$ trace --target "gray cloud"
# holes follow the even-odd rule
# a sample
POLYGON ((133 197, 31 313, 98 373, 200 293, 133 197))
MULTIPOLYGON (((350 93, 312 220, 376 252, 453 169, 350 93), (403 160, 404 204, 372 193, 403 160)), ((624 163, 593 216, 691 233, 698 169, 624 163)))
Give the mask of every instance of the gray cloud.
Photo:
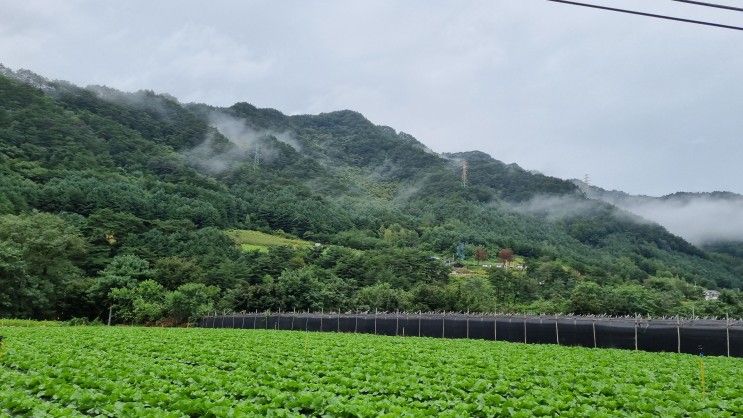
MULTIPOLYGON (((480 149, 502 160, 564 178, 591 176, 597 183, 631 192, 659 195, 677 191, 729 190, 742 192, 743 118, 738 117, 743 100, 743 86, 737 77, 743 70, 738 32, 577 8, 540 1, 331 1, 327 2, 215 1, 207 5, 193 0, 104 2, 78 0, 69 2, 0 0, 0 61, 13 68, 26 67, 51 78, 66 79, 81 85, 102 84, 125 90, 151 89, 172 94, 180 99, 225 106, 241 100, 291 113, 313 113, 348 108, 360 111, 374 121, 412 134, 438 153, 480 149)), ((624 1, 624 7, 741 25, 740 15, 670 2, 624 1)), ((597 3, 612 4, 611 0, 593 0, 597 3)))
POLYGON ((261 138, 269 136, 273 137, 277 140, 290 146, 296 151, 301 152, 301 145, 291 132, 285 131, 279 132, 272 130, 258 130, 249 126, 244 119, 232 116, 222 112, 215 111, 211 113, 209 119, 210 125, 216 129, 233 143, 242 149, 248 149, 253 148, 256 142, 261 138))
POLYGON ((723 241, 743 241, 743 199, 726 199, 707 196, 699 196, 687 199, 644 199, 624 200, 614 203, 619 206, 646 219, 656 222, 672 232, 695 244, 702 244, 723 241))
POLYGON ((521 213, 553 220, 589 215, 599 208, 597 200, 602 200, 618 207, 624 211, 615 212, 615 216, 620 216, 624 219, 640 223, 653 222, 662 226, 672 233, 679 236, 696 245, 735 241, 743 241, 743 197, 718 196, 712 195, 670 196, 659 198, 645 196, 614 195, 594 196, 595 201, 572 196, 558 196, 540 195, 524 202, 505 204, 508 209, 521 213))
POLYGON ((238 164, 246 162, 250 157, 249 151, 240 147, 234 146, 223 149, 219 149, 215 143, 215 133, 209 133, 203 142, 191 149, 183 153, 187 161, 192 165, 210 173, 216 174, 221 173, 237 166, 238 164))
POLYGON ((220 146, 216 140, 214 132, 209 132, 203 142, 183 154, 191 164, 213 173, 220 173, 235 167, 240 164, 254 160, 257 152, 260 163, 270 163, 276 158, 278 151, 266 138, 273 138, 292 147, 296 151, 301 152, 301 146, 290 132, 277 132, 270 130, 261 130, 255 129, 248 125, 245 120, 219 111, 214 111, 209 116, 209 123, 217 132, 229 140, 229 146, 220 146))
POLYGON ((539 195, 523 202, 506 204, 509 209, 517 212, 531 215, 544 217, 550 220, 557 220, 571 217, 584 215, 596 210, 597 206, 596 202, 571 196, 559 196, 539 195))

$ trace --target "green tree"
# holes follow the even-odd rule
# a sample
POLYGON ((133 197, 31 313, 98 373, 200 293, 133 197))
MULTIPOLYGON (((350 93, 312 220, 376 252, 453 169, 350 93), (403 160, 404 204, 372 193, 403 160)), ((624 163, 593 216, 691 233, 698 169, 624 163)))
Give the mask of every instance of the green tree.
POLYGON ((480 276, 472 276, 454 280, 448 286, 451 303, 451 309, 458 311, 470 311, 479 312, 494 311, 496 306, 495 303, 495 294, 492 286, 488 279, 480 276))
POLYGON ((132 287, 113 288, 109 294, 109 298, 113 304, 113 309, 115 314, 115 318, 128 322, 143 324, 153 323, 162 318, 165 311, 165 300, 166 296, 165 289, 158 283, 152 280, 145 280, 132 287))
MULTIPOLYGON (((275 281, 271 276, 265 275, 258 283, 248 282, 239 283, 236 287, 227 290, 220 304, 220 308, 235 311, 263 311, 270 310, 275 311, 283 308, 282 301, 277 293, 275 281)), ((289 307, 289 309, 295 309, 295 307, 289 307)))
POLYGON ((154 274, 155 280, 166 288, 172 290, 185 283, 193 283, 204 282, 205 278, 205 274, 200 266, 190 259, 176 256, 171 256, 157 259, 154 264, 154 274))
POLYGON ((490 271, 488 278, 494 290, 494 297, 498 302, 509 304, 516 302, 523 302, 531 300, 535 297, 538 285, 533 278, 502 268, 495 268, 490 271))
MULTIPOLYGON (((54 318, 61 314, 59 301, 64 297, 64 290, 69 282, 80 279, 83 273, 79 267, 87 252, 87 244, 77 228, 67 223, 58 216, 42 213, 32 213, 20 215, 0 215, 0 242, 5 244, 2 249, 8 252, 2 257, 8 270, 7 283, 23 286, 6 292, 17 292, 19 297, 26 296, 27 310, 31 311, 33 316, 39 318, 54 318)), ((13 303, 21 303, 18 299, 13 303)))
POLYGON ((419 283, 410 290, 411 300, 411 310, 426 311, 440 311, 449 309, 449 297, 446 286, 439 284, 435 284, 419 283))
POLYGON ((616 315, 633 315, 637 314, 646 315, 659 315, 665 313, 659 301, 660 297, 659 293, 640 285, 627 283, 615 287, 610 293, 610 307, 609 312, 616 315))
POLYGON ((88 291, 88 296, 93 303, 99 306, 99 314, 103 312, 109 308, 113 302, 110 291, 117 288, 135 288, 139 282, 152 279, 154 274, 147 261, 134 255, 121 255, 114 258, 94 281, 88 291))
POLYGON ((403 247, 413 247, 417 245, 419 241, 419 236, 417 232, 413 230, 407 229, 398 224, 393 224, 388 227, 380 227, 379 232, 380 237, 386 242, 394 246, 403 247))
POLYGON ((312 267, 305 267, 300 269, 284 271, 275 282, 275 291, 283 310, 297 309, 301 310, 308 309, 312 311, 335 309, 341 308, 347 304, 347 290, 341 280, 328 271, 312 267))
POLYGON ((607 302, 605 295, 608 291, 601 288, 597 283, 590 281, 582 281, 573 288, 570 298, 570 306, 573 313, 580 314, 591 314, 614 313, 609 311, 614 308, 607 302))
POLYGON ((392 288, 389 283, 379 283, 374 285, 361 288, 356 294, 355 307, 360 310, 365 310, 369 311, 374 310, 392 312, 400 310, 407 310, 410 306, 410 294, 404 290, 392 288))
POLYGON ((34 310, 43 307, 34 305, 47 303, 43 295, 39 290, 31 286, 33 282, 27 273, 22 250, 9 242, 0 242, 0 317, 28 317, 34 314, 34 310))
POLYGON ((176 290, 167 294, 165 300, 165 309, 169 317, 177 323, 194 322, 209 313, 214 311, 216 299, 219 293, 219 289, 214 286, 208 286, 201 283, 188 283, 178 287, 176 290))

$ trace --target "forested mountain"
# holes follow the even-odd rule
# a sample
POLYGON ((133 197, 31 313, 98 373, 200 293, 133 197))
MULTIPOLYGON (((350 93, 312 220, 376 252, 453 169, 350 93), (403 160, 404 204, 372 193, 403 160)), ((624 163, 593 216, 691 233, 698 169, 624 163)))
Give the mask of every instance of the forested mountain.
POLYGON ((606 190, 579 180, 572 180, 589 198, 606 202, 662 225, 670 231, 694 243, 715 257, 724 259, 725 263, 736 266, 735 270, 738 275, 743 275, 743 195, 729 192, 715 192, 699 193, 679 192, 658 197, 641 195, 632 195, 616 190, 606 190))
POLYGON ((146 91, 126 93, 99 86, 81 87, 2 67, 0 79, 0 316, 106 318, 111 310, 115 322, 188 321, 209 310, 345 309, 492 310, 632 314, 743 313, 741 269, 735 254, 724 256, 704 250, 663 228, 604 202, 590 199, 572 182, 533 173, 476 151, 437 155, 410 135, 371 123, 359 113, 347 110, 316 115, 287 115, 241 102, 227 108, 179 103, 175 98, 146 91), (283 237, 294 236, 314 244, 302 247, 275 246, 257 251, 236 245, 232 230, 255 230, 283 237), (702 288, 725 288, 719 301, 703 301, 702 288), (467 179, 461 178, 466 161, 467 179))

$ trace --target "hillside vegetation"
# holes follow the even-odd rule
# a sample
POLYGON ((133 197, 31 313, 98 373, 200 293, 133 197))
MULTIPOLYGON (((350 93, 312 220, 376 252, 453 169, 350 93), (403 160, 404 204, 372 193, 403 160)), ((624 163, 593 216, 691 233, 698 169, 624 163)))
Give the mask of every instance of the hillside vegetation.
POLYGON ((341 309, 494 310, 630 314, 743 314, 739 257, 735 253, 711 254, 658 226, 604 203, 587 199, 573 183, 502 163, 479 151, 438 155, 407 134, 373 124, 358 113, 351 111, 289 116, 241 102, 227 108, 180 103, 172 97, 147 91, 124 93, 103 87, 80 88, 65 82, 49 81, 29 72, 0 70, 0 190, 0 316, 46 319, 84 317, 130 323, 185 322, 213 310, 341 309), (703 301, 702 287, 723 289, 720 301, 703 301), (512 249, 516 262, 497 267, 501 249, 512 249), (459 179, 463 160, 469 164, 468 184, 459 179), (477 273, 451 275, 453 267, 477 273))

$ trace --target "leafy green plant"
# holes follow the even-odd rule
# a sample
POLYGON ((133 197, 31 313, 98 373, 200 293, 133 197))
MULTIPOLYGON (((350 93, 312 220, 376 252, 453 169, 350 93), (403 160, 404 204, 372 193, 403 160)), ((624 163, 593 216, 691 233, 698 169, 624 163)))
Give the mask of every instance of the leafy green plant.
POLYGON ((606 350, 498 342, 279 331, 117 327, 29 328, 0 327, 7 353, 0 360, 0 415, 21 416, 304 416, 548 416, 699 416, 730 417, 743 415, 743 363, 740 359, 705 358, 706 389, 700 385, 699 358, 687 355, 606 350))

